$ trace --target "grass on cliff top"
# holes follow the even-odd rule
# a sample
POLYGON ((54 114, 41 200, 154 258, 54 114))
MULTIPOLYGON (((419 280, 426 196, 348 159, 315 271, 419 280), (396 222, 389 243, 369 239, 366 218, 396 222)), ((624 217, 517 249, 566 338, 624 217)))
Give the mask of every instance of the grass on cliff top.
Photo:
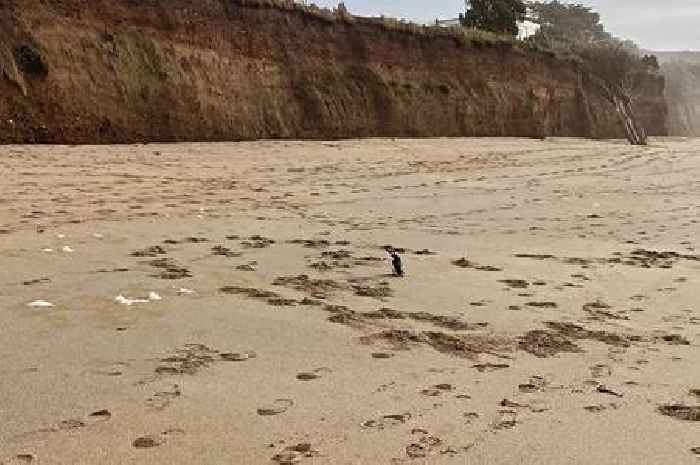
POLYGON ((236 0, 240 5, 249 7, 275 9, 286 11, 298 11, 310 16, 332 23, 363 24, 378 26, 385 30, 406 33, 427 38, 451 38, 463 45, 471 43, 476 44, 513 45, 519 43, 516 39, 482 30, 459 27, 450 27, 428 26, 389 17, 370 18, 355 16, 351 14, 343 7, 332 9, 318 7, 314 4, 308 5, 297 3, 293 0, 236 0))

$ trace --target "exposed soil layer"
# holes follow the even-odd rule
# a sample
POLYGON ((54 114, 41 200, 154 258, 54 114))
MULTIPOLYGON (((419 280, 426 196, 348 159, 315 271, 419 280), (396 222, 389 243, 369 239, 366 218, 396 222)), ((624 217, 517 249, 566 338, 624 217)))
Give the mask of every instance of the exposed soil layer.
MULTIPOLYGON (((394 30, 372 20, 334 21, 296 9, 263 8, 233 0, 139 2, 123 0, 67 0, 37 3, 29 0, 3 0, 0 4, 0 143, 128 143, 150 141, 207 141, 270 138, 347 138, 377 136, 509 136, 541 138, 547 136, 624 137, 623 129, 611 107, 573 64, 506 42, 437 36, 394 30)), ((663 99, 663 79, 652 77, 646 85, 636 110, 651 135, 666 135, 666 105, 663 99)))

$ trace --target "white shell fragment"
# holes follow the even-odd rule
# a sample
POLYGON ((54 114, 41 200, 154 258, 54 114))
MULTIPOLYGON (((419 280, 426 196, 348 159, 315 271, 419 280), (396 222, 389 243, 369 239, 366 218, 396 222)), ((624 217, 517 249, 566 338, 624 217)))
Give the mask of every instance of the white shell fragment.
POLYGON ((129 306, 136 304, 143 304, 148 303, 154 301, 159 301, 163 299, 158 293, 151 291, 149 294, 147 299, 133 298, 129 298, 124 296, 120 294, 115 298, 115 302, 121 304, 129 306))

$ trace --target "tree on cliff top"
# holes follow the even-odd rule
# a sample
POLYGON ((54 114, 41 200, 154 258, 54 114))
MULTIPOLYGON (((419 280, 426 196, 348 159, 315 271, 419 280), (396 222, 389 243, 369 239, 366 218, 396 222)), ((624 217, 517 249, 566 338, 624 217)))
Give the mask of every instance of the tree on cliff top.
POLYGON ((534 1, 528 5, 532 12, 532 20, 539 24, 540 28, 534 38, 549 45, 558 42, 590 43, 603 40, 610 40, 612 37, 600 22, 600 15, 591 8, 580 4, 565 4, 556 0, 549 2, 534 1))
POLYGON ((507 34, 513 37, 517 37, 519 29, 517 23, 525 20, 527 8, 523 0, 468 0, 465 2, 466 10, 465 14, 460 14, 460 21, 463 26, 473 28, 484 30, 500 34, 507 34))
POLYGON ((658 66, 653 66, 656 60, 650 56, 642 58, 638 46, 631 41, 618 39, 609 34, 600 22, 600 15, 589 7, 578 4, 566 4, 554 0, 547 2, 531 2, 529 6, 533 14, 533 19, 540 24, 540 29, 529 41, 539 47, 551 50, 557 53, 573 54, 589 77, 615 109, 625 129, 628 141, 634 145, 647 145, 647 134, 635 115, 634 106, 645 79, 658 71, 658 66))

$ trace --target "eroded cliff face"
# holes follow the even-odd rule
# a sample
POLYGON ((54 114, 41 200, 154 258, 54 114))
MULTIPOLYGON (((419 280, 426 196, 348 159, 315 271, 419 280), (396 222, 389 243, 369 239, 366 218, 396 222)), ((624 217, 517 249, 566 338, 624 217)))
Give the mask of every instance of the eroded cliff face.
MULTIPOLYGON (((367 21, 331 22, 303 12, 245 6, 235 0, 0 0, 0 142, 100 143, 277 138, 343 138, 377 136, 541 136, 624 137, 623 130, 613 110, 574 66, 544 54, 526 51, 508 44, 463 42, 449 37, 430 37, 390 30, 367 21)), ((641 102, 639 112, 651 134, 666 134, 666 109, 662 97, 663 81, 658 81, 641 102)))
POLYGON ((700 52, 662 52, 657 55, 662 63, 662 71, 666 80, 665 93, 669 109, 668 123, 669 127, 669 134, 675 136, 681 136, 700 137, 700 52))

